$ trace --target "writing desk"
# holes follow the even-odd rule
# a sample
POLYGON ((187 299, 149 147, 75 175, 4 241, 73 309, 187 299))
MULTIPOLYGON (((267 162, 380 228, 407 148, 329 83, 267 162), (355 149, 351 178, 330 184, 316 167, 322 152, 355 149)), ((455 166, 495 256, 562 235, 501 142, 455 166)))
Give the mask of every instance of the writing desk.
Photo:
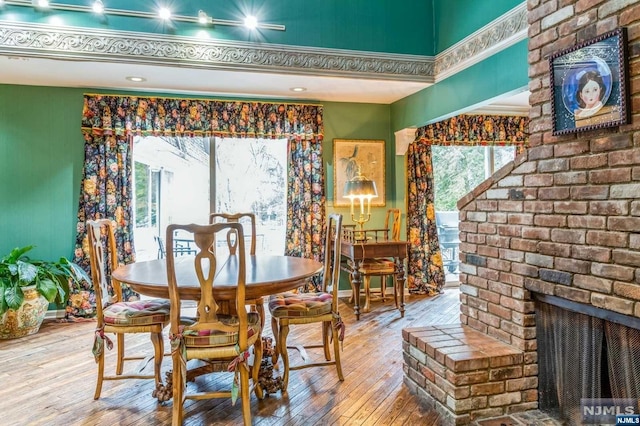
POLYGON ((351 277, 351 284, 354 296, 354 312, 358 321, 360 317, 360 287, 362 283, 362 276, 360 268, 365 260, 382 259, 394 259, 394 291, 397 307, 400 311, 401 317, 404 317, 404 291, 406 278, 403 260, 407 258, 408 241, 388 240, 388 229, 359 230, 351 229, 343 229, 343 234, 341 242, 341 255, 351 260, 345 268, 351 277))

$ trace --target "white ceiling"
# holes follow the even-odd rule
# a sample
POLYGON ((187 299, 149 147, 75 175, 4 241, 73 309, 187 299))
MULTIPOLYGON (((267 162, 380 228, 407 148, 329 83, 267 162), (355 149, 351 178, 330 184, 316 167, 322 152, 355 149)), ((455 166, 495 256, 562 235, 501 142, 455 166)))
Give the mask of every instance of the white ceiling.
MULTIPOLYGON (((124 63, 51 59, 7 56, 0 55, 0 83, 9 84, 103 89, 216 96, 267 98, 389 104, 428 87, 428 83, 405 81, 375 80, 360 78, 328 77, 303 75, 190 68, 124 63), (138 83, 127 80, 128 76, 144 77, 146 81, 138 83), (292 92, 292 87, 305 87, 305 92, 292 92)), ((520 111, 528 109, 528 92, 514 96, 492 100, 489 105, 482 105, 481 113, 500 113, 516 110, 520 111)))
POLYGON ((388 104, 428 87, 429 83, 375 80, 359 78, 325 77, 317 76, 190 68, 125 63, 74 61, 19 57, 0 56, 0 83, 13 84, 127 90, 219 96, 274 98, 327 101, 374 103, 388 104), (127 76, 143 76, 147 81, 137 83, 126 80, 127 76), (289 89, 302 86, 308 90, 302 92, 294 92, 289 89))

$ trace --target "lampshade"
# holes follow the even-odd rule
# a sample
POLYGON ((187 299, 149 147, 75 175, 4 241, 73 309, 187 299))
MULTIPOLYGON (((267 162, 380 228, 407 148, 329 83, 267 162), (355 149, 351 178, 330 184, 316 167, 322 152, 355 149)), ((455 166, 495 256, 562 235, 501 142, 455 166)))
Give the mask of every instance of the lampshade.
POLYGON ((359 175, 354 178, 346 182, 344 189, 343 196, 351 199, 361 197, 372 198, 378 196, 376 186, 374 181, 366 179, 363 175, 359 175))

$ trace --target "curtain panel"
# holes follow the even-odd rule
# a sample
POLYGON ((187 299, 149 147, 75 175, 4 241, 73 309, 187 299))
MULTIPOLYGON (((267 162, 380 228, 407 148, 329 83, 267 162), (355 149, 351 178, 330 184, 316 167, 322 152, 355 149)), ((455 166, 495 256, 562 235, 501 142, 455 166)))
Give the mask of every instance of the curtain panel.
MULTIPOLYGON (((287 241, 295 241, 287 246, 287 254, 322 260, 323 250, 320 245, 324 239, 324 174, 322 161, 323 109, 321 105, 315 105, 215 100, 84 94, 81 129, 85 142, 85 158, 79 203, 76 245, 74 261, 89 270, 86 221, 98 218, 107 218, 117 221, 116 238, 120 264, 135 262, 135 249, 133 243, 132 176, 132 136, 231 137, 289 139, 289 178, 287 241)), ((73 290, 66 313, 75 316, 94 316, 95 299, 92 287, 87 283, 82 287, 73 290)), ((138 296, 123 285, 123 300, 135 300, 138 296)))
POLYGON ((435 294, 441 292, 446 281, 435 219, 433 172, 431 145, 448 146, 458 145, 467 146, 516 146, 516 155, 524 150, 528 141, 528 118, 519 116, 461 115, 417 129, 415 141, 409 145, 407 156, 407 231, 409 246, 408 273, 408 287, 410 292, 416 294, 435 294))

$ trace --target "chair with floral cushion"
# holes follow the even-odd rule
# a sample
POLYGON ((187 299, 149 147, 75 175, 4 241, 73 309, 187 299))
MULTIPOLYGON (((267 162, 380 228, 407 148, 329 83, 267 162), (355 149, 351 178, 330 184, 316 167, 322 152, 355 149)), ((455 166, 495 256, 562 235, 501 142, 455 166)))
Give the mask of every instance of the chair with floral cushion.
POLYGON ((322 292, 312 293, 301 293, 289 292, 273 295, 269 298, 269 308, 272 318, 272 329, 276 343, 276 352, 274 356, 274 365, 279 355, 282 357, 284 368, 282 383, 282 391, 286 393, 289 376, 289 371, 312 367, 321 367, 335 365, 339 380, 344 381, 339 352, 344 335, 344 325, 341 319, 338 308, 338 293, 341 249, 342 215, 332 213, 328 218, 325 245, 325 255, 322 282, 322 292), (287 346, 287 339, 290 325, 310 324, 319 322, 322 327, 322 344, 287 346), (325 361, 321 361, 290 366, 287 348, 299 349, 303 348, 323 348, 325 361), (331 359, 330 341, 333 342, 334 360, 331 359))
POLYGON ((135 379, 154 379, 157 386, 161 384, 161 365, 163 357, 163 328, 168 324, 170 305, 168 300, 145 300, 126 302, 122 300, 122 291, 120 283, 114 279, 109 279, 111 271, 119 265, 114 234, 114 224, 111 220, 100 219, 87 222, 87 227, 91 273, 95 293, 97 322, 93 351, 98 367, 98 375, 94 399, 100 398, 103 381, 108 380, 135 379), (125 361, 147 359, 143 356, 125 356, 125 335, 129 333, 149 333, 154 349, 154 374, 122 374, 125 361), (111 349, 114 345, 106 333, 115 333, 117 341, 117 359, 115 375, 104 375, 104 347, 111 349), (109 280, 113 289, 113 297, 109 292, 109 280))
POLYGON ((245 296, 246 292, 246 257, 242 225, 238 223, 219 223, 206 225, 168 225, 167 230, 167 274, 171 308, 171 335, 173 370, 173 392, 172 425, 182 425, 185 399, 231 398, 233 405, 239 393, 241 399, 242 411, 245 426, 251 424, 249 379, 251 375, 258 396, 262 395, 258 382, 258 373, 262 357, 261 324, 260 314, 253 312, 247 312, 245 296), (180 317, 180 297, 175 267, 175 258, 172 251, 175 230, 192 235, 195 244, 194 273, 202 290, 197 306, 197 317, 187 325, 180 317), (235 376, 231 390, 186 393, 187 362, 194 359, 201 360, 209 364, 209 372, 233 372, 235 376), (214 276, 220 265, 231 270, 231 274, 237 277, 235 300, 228 306, 217 303, 214 296, 214 276), (228 254, 217 256, 212 249, 217 235, 225 235, 230 231, 238 237, 227 239, 228 254), (254 346, 255 361, 251 370, 247 364, 249 349, 254 346), (228 313, 221 313, 223 305, 228 313))

